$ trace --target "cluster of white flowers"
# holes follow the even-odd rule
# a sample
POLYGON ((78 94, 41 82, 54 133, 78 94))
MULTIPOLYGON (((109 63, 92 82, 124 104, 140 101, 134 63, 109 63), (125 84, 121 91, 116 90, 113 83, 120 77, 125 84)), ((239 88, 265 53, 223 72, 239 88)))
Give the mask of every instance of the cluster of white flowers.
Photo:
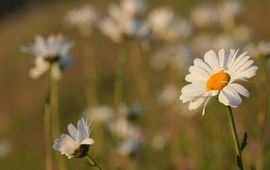
POLYGON ((118 115, 117 115, 115 120, 110 123, 109 127, 111 131, 111 132, 119 138, 120 142, 117 147, 117 151, 120 155, 124 156, 128 156, 131 155, 136 152, 138 148, 142 141, 141 129, 132 123, 129 118, 135 116, 139 116, 140 114, 139 113, 135 113, 138 106, 133 108, 135 108, 135 110, 128 108, 126 104, 121 104, 118 111, 118 115))
POLYGON ((148 27, 146 23, 138 18, 137 16, 143 12, 144 12, 145 8, 146 8, 144 2, 140 0, 121 0, 120 4, 112 4, 108 9, 108 16, 103 17, 100 22, 99 25, 100 30, 107 36, 113 40, 115 42, 120 42, 124 40, 126 38, 141 38, 147 34, 148 27))
POLYGON ((180 39, 184 39, 188 37, 192 32, 192 28, 190 24, 185 20, 180 18, 175 15, 172 9, 164 7, 156 9, 152 11, 151 11, 148 17, 148 21, 150 26, 150 31, 154 34, 154 38, 163 40, 169 42, 174 42, 180 39))
POLYGON ((201 28, 210 27, 218 25, 218 24, 222 26, 227 29, 231 29, 234 25, 237 18, 242 13, 243 9, 243 5, 238 1, 234 0, 229 0, 231 1, 224 1, 224 3, 217 6, 216 6, 209 4, 205 4, 201 6, 199 6, 192 11, 190 18, 193 24, 198 27, 201 28))

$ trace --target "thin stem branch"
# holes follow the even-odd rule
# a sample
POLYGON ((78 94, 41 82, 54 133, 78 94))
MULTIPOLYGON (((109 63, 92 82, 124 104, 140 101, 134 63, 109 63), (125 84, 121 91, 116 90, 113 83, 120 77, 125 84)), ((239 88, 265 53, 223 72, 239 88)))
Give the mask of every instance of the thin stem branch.
POLYGON ((50 98, 51 90, 51 70, 51 66, 49 70, 48 81, 48 85, 47 94, 45 102, 44 111, 44 132, 45 150, 45 158, 46 170, 52 170, 52 159, 51 142, 51 113, 50 104, 51 96, 50 98))
POLYGON ((127 58, 128 48, 128 40, 124 40, 123 44, 120 47, 117 59, 116 73, 115 77, 114 92, 114 103, 116 108, 118 107, 119 103, 123 102, 122 101, 123 82, 123 78, 125 70, 125 66, 127 58))
POLYGON ((97 168, 100 170, 102 170, 102 169, 92 157, 88 154, 87 153, 86 158, 89 163, 89 165, 97 168))
POLYGON ((239 169, 244 170, 244 168, 243 164, 241 151, 239 142, 237 133, 234 120, 232 110, 230 106, 227 106, 227 111, 228 115, 227 113, 229 120, 230 128, 233 138, 234 143, 235 145, 235 149, 237 156, 237 162, 239 169))
MULTIPOLYGON (((50 105, 52 121, 52 132, 51 132, 53 139, 57 138, 59 136, 60 132, 60 125, 58 104, 58 81, 57 81, 52 78, 52 74, 49 76, 51 77, 50 84, 50 89, 51 87, 50 94, 50 105)), ((55 154, 56 158, 58 167, 59 170, 64 170, 66 169, 65 164, 64 158, 62 155, 58 154, 55 154)))

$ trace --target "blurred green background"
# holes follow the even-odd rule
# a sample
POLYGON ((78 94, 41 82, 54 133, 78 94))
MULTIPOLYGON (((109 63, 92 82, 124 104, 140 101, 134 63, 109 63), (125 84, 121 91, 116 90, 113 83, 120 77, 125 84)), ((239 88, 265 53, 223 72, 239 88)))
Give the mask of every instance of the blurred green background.
MULTIPOLYGON (((0 170, 15 170, 24 169, 31 170, 44 169, 43 110, 43 104, 46 92, 47 80, 46 76, 36 80, 29 79, 28 73, 33 63, 31 56, 22 53, 19 48, 32 42, 37 34, 46 36, 50 34, 62 33, 72 39, 76 43, 73 50, 74 60, 72 66, 64 71, 64 75, 59 84, 59 106, 61 118, 61 132, 67 132, 66 128, 69 123, 75 124, 87 106, 84 88, 84 68, 87 64, 82 47, 85 40, 80 37, 77 30, 68 28, 64 20, 68 11, 86 4, 93 4, 101 10, 105 11, 108 5, 115 1, 103 0, 78 0, 74 1, 70 0, 0 0, 0 130, 0 145, 6 154, 0 155, 0 170)), ((208 105, 206 114, 203 118, 199 109, 195 116, 191 117, 184 116, 170 107, 164 107, 154 106, 155 113, 147 117, 147 108, 144 116, 139 124, 142 128, 142 132, 147 138, 148 134, 163 131, 168 135, 168 143, 162 151, 153 151, 147 142, 134 157, 126 158, 115 155, 113 161, 118 162, 120 169, 145 169, 149 170, 162 169, 206 169, 234 169, 234 149, 224 108, 215 101, 208 105)), ((257 169, 270 169, 270 163, 269 142, 270 138, 269 134, 261 136, 260 129, 257 124, 258 116, 263 90, 269 90, 269 86, 265 89, 261 89, 257 78, 253 78, 249 87, 251 94, 250 99, 245 99, 240 108, 234 110, 238 129, 240 135, 247 131, 249 135, 249 143, 243 154, 246 168, 257 167, 257 169), (264 166, 258 165, 261 160, 260 153, 265 152, 264 166), (260 151, 262 137, 265 141, 266 151, 260 151)), ((93 37, 96 48, 97 95, 100 103, 110 105, 112 102, 115 61, 118 46, 97 32, 93 37)), ((270 40, 270 28, 269 19, 270 1, 264 0, 244 0, 245 11, 240 20, 251 28, 255 37, 250 41, 265 40, 270 40)), ((151 9, 161 6, 170 6, 179 16, 185 16, 190 14, 194 6, 204 3, 219 3, 223 1, 175 0, 150 0, 146 2, 151 9)), ((160 91, 168 80, 168 73, 157 73, 148 68, 151 52, 147 52, 142 61, 149 80, 149 85, 155 100, 155 93, 160 91)), ((130 104, 136 102, 145 104, 144 96, 140 95, 133 79, 130 66, 126 66, 124 95, 126 103, 130 104)), ((102 140, 107 140, 102 137, 98 137, 98 125, 94 127, 92 137, 97 139, 91 151, 97 158, 98 162, 108 169, 114 169, 118 166, 110 166, 98 148, 102 148, 102 140)), ((90 169, 82 160, 76 159, 66 160, 67 169, 90 169)), ((178 88, 178 97, 183 84, 183 78, 179 76, 174 83, 178 88)), ((130 48, 131 57, 136 54, 136 42, 130 48)), ((270 132, 267 124, 264 132, 270 132)))

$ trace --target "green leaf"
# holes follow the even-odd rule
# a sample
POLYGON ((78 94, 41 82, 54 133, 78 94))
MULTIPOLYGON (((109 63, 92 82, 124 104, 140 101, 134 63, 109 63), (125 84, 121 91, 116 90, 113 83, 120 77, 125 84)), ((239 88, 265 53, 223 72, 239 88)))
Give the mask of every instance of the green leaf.
POLYGON ((247 137, 248 139, 247 132, 245 132, 244 135, 242 142, 240 146, 240 148, 241 152, 242 152, 248 143, 247 142, 247 137))
POLYGON ((237 165, 240 170, 243 170, 243 168, 240 156, 238 154, 237 157, 237 165))

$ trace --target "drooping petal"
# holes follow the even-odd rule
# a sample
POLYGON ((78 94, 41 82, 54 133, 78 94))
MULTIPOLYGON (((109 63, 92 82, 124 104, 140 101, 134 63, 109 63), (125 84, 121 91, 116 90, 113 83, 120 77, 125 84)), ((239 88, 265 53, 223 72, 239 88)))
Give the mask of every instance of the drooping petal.
POLYGON ((190 100, 189 106, 189 110, 194 110, 201 106, 202 102, 203 103, 205 99, 206 98, 200 97, 196 99, 195 99, 191 101, 190 100))
POLYGON ((70 136, 66 134, 62 134, 59 138, 55 140, 55 144, 53 146, 54 149, 62 153, 63 154, 69 155, 73 154, 76 149, 78 149, 78 146, 71 136, 70 136))
POLYGON ((91 138, 87 138, 85 139, 80 143, 82 144, 91 145, 95 143, 95 141, 91 138))

